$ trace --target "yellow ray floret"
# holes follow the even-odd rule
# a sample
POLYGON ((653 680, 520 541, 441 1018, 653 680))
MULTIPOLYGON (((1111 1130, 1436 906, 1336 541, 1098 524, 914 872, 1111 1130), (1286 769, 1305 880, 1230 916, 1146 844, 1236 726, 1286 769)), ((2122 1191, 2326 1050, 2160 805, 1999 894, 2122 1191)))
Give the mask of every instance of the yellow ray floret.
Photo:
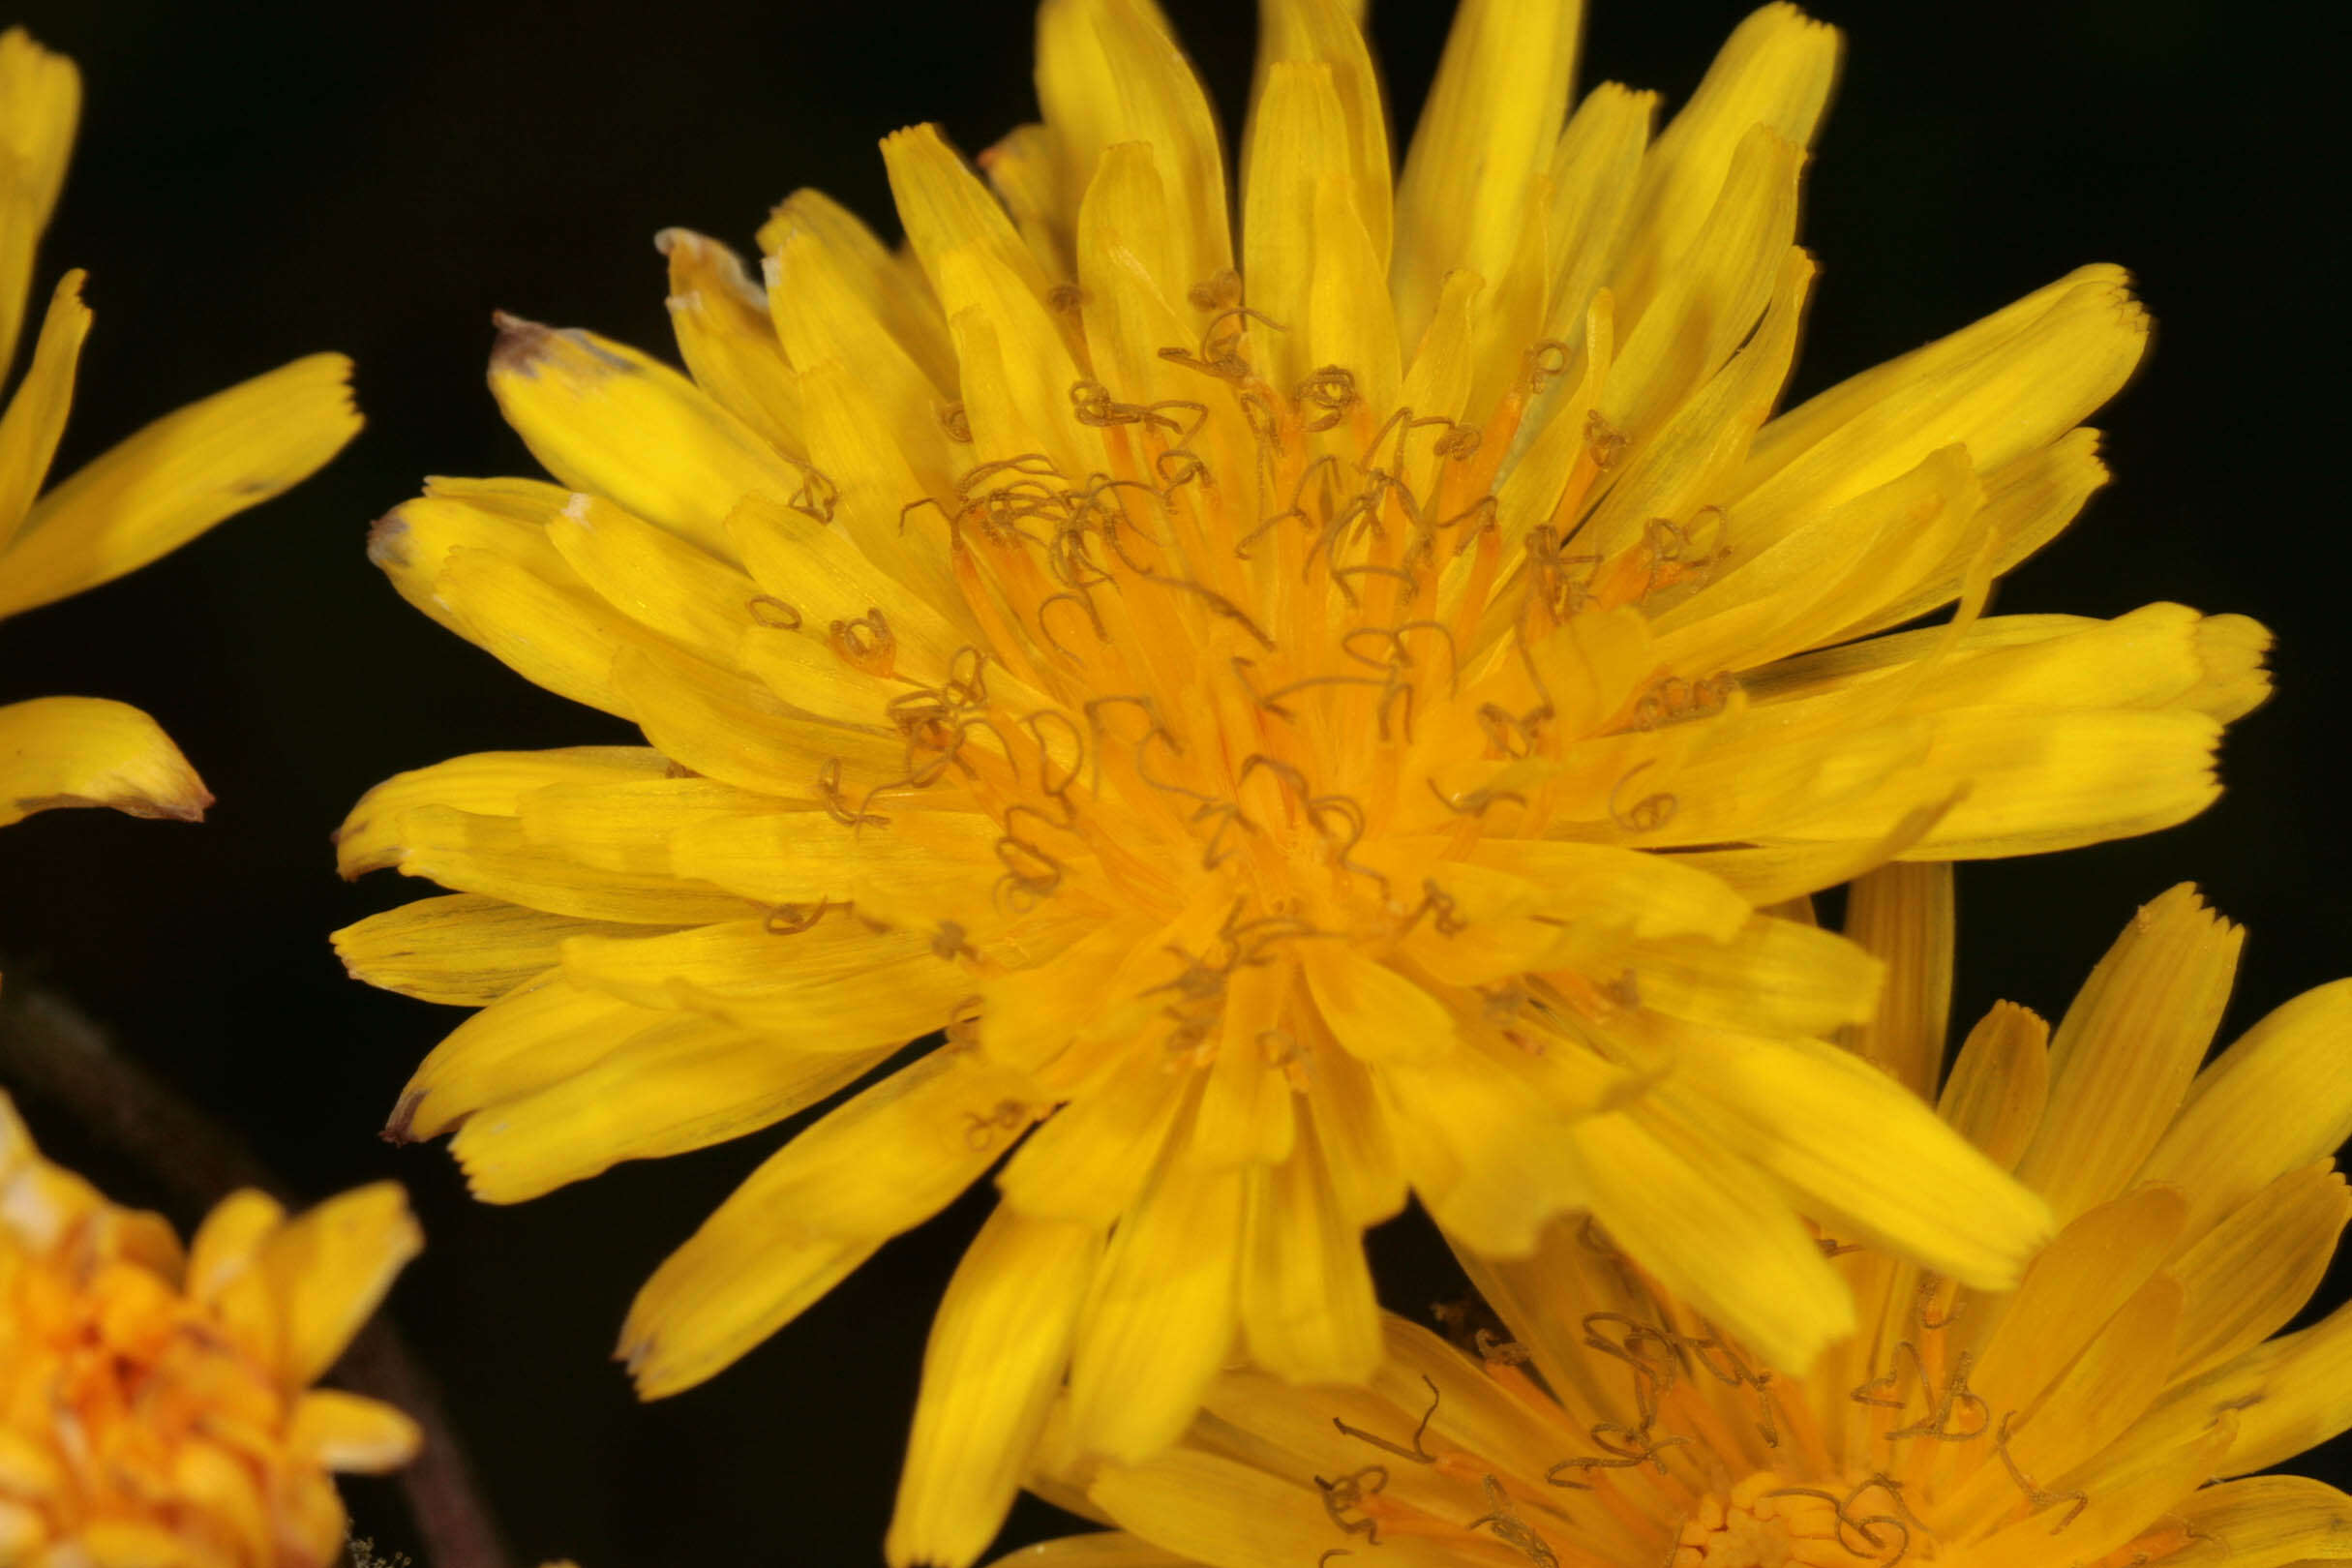
POLYGON ((352 1191, 293 1219, 259 1191, 239 1191, 217 1206, 185 1250, 159 1217, 116 1208, 84 1182, 40 1158, 9 1100, 0 1094, 0 1563, 35 1568, 141 1563, 172 1568, 321 1568, 340 1559, 347 1526, 331 1473, 396 1469, 417 1451, 419 1431, 402 1412, 371 1399, 313 1386, 364 1323, 422 1239, 399 1188, 387 1183, 352 1191))
MULTIPOLYGON (((2278 1009, 2200 1070, 2234 969, 2240 935, 2180 887, 2143 909, 2053 1032, 2031 1012, 2003 1003, 1969 1037, 1946 1082, 1932 1055, 1916 1084, 1986 1158, 2016 1170, 2068 1221, 2011 1291, 1980 1291, 1894 1257, 1834 1223, 1814 1241, 1853 1286, 1862 1324, 1805 1374, 1772 1367, 1690 1297, 1665 1287, 1594 1224, 1555 1223, 1524 1261, 1462 1257, 1497 1319, 1468 1306, 1446 1317, 1447 1337, 1388 1318, 1382 1368, 1366 1389, 1298 1389, 1255 1370, 1221 1375, 1184 1446, 1137 1464, 1089 1459, 1076 1449, 1074 1407, 1050 1414, 1041 1491, 1121 1527, 1029 1549, 1007 1560, 1042 1568, 1281 1568, 1356 1553, 1429 1568, 1530 1562, 1549 1568, 1885 1568, 1899 1561, 2008 1568, 2213 1563, 2279 1565, 2352 1557, 2352 1497, 2314 1478, 2256 1474, 2352 1426, 2352 1308, 2277 1339, 2318 1285, 2352 1206, 2330 1153, 2352 1131, 2352 980, 2315 989, 2278 1009)), ((1942 1033, 1950 964, 1947 870, 1893 866, 1855 888, 1857 924, 1911 935, 1895 958, 1889 995, 1938 998, 1878 1027, 1942 1033)), ((1939 1179, 1912 1173, 1930 1203, 1939 1179)))
MULTIPOLYGON (((360 428, 347 392, 348 361, 331 353, 302 359, 161 418, 41 495, 69 412, 79 350, 91 322, 78 269, 57 284, 22 380, 0 417, 0 618, 45 605, 135 571, 232 515, 278 495, 324 465, 360 428)), ((181 754, 150 718, 122 705, 91 698, 58 698, 0 706, 0 827, 54 805, 106 805, 145 816, 198 818, 211 799, 181 754)), ((0 375, 13 363, 31 282, 34 252, 62 182, 79 107, 79 76, 71 61, 44 50, 19 28, 0 36, 0 375)))
POLYGON ((370 550, 407 599, 533 680, 639 725, 648 748, 464 757, 380 785, 341 837, 346 874, 393 866, 448 891, 338 935, 362 979, 480 1010, 426 1061, 392 1120, 396 1136, 445 1132, 484 1198, 516 1200, 613 1164, 735 1135, 814 1106, 914 1038, 947 1042, 833 1108, 769 1161, 647 1285, 620 1350, 648 1397, 707 1378, 992 1168, 1005 1205, 955 1279, 934 1339, 891 1557, 965 1564, 981 1553, 1060 1383, 1075 1449, 1133 1463, 1173 1442, 1230 1352, 1295 1382, 1357 1382, 1382 1355, 1359 1235, 1415 1195, 1471 1254, 1526 1258, 1561 1213, 1596 1215, 1634 1260, 1780 1367, 1804 1368, 1855 1323, 1850 1290, 1800 1212, 1971 1287, 2004 1288, 2050 1228, 2049 1209, 1922 1104, 1924 995, 1873 1022, 1895 932, 1817 930, 1803 897, 1882 865, 2064 848, 2177 823, 2211 801, 2218 734, 2264 695, 2261 627, 2160 603, 2116 620, 1982 615, 1990 581, 2055 535, 2105 478, 2083 420, 2137 365, 2148 326, 2121 270, 2097 265, 1787 413, 1777 411, 1815 269, 1794 240, 1800 177, 1837 63, 1836 35, 1782 5, 1743 22, 1691 102, 1652 138, 1653 97, 1605 86, 1570 107, 1576 9, 1484 0, 1463 8, 1400 183, 1358 20, 1337 0, 1269 3, 1234 208, 1207 98, 1147 0, 1050 0, 1038 18, 1042 116, 968 166, 929 126, 882 146, 909 244, 895 255, 831 201, 800 192, 760 231, 762 268, 682 229, 661 234, 684 375, 597 335, 500 317, 491 391, 554 480, 439 480, 378 524, 370 550), (1851 1045, 1909 1063, 1903 1082, 1861 1067, 1851 1045))

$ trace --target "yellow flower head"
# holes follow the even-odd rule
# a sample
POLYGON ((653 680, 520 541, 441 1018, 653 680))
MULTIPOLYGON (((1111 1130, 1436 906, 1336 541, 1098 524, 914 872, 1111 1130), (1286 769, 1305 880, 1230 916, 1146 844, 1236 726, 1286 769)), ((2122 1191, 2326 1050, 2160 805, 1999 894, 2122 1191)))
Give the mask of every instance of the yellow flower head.
MULTIPOLYGON (((143 566, 226 518, 278 494, 323 466, 360 428, 347 392, 348 361, 331 353, 299 360, 160 419, 77 471, 45 496, 39 494, 67 420, 77 359, 92 315, 79 296, 85 274, 75 269, 59 280, 25 374, 0 420, 0 618, 52 602, 143 566)), ((149 716, 121 703, 93 698, 45 698, 0 706, 0 827, 56 805, 105 805, 141 816, 197 819, 212 799, 186 760, 149 716)), ((79 76, 71 61, 43 49, 19 27, 0 35, 0 377, 12 366, 24 321, 36 249, 60 191, 80 105, 79 76)))
MULTIPOLYGON (((2141 910, 2057 1027, 2005 1003, 1972 1032, 1940 1094, 1945 1120, 2043 1195, 2066 1223, 2011 1293, 1977 1291, 1832 1234, 1820 1243, 1854 1285, 1863 1328, 1801 1376, 1777 1370, 1636 1266, 1596 1227, 1557 1223, 1525 1262, 1465 1260, 1504 1332, 1458 1317, 1454 1344, 1398 1318, 1386 1323, 1387 1364, 1369 1390, 1301 1390, 1250 1371, 1219 1379, 1184 1447, 1140 1465, 1067 1463, 1045 1486, 1131 1533, 1079 1538, 1015 1555, 1029 1568, 1288 1568, 1329 1560, 1425 1568, 1885 1568, 1899 1561, 1960 1568, 2293 1563, 2352 1555, 2352 1498, 2313 1479, 2256 1475, 2352 1426, 2352 1306, 2301 1332, 2272 1339, 2314 1291, 2352 1206, 2330 1153, 2352 1131, 2352 980, 2318 988, 2277 1010, 2199 1072, 2226 996, 2241 936, 2182 887, 2141 910)), ((1925 967, 1948 978, 1948 952, 1929 948, 1925 967)))
POLYGON ((310 1386, 341 1354, 422 1240, 399 1187, 384 1183, 349 1191, 290 1221, 272 1199, 250 1190, 225 1199, 198 1229, 187 1253, 160 1217, 117 1208, 77 1177, 42 1160, 8 1099, 0 1094, 0 1568, 322 1568, 341 1554, 347 1523, 329 1472, 389 1470, 414 1454, 419 1432, 401 1412, 372 1400, 310 1386))
POLYGON ((883 143, 911 254, 895 256, 826 197, 796 194, 762 232, 766 286, 712 240, 664 233, 684 377, 604 338, 504 318, 489 379, 505 414, 559 482, 438 480, 377 527, 372 553, 413 604, 543 685, 636 722, 650 746, 468 756, 386 782, 346 823, 343 870, 394 866, 453 890, 339 934, 354 974, 431 1000, 483 1007, 418 1071, 391 1131, 454 1139, 476 1193, 501 1202, 775 1122, 944 1027, 948 1040, 830 1113, 766 1163, 640 1295, 621 1350, 648 1396, 710 1376, 998 1162, 1004 1204, 958 1275, 932 1344, 896 1555, 969 1561, 981 1548, 1066 1368, 1081 1447, 1136 1460, 1177 1437, 1230 1345, 1301 1382, 1367 1376, 1381 1342, 1358 1236, 1415 1193, 1471 1252, 1524 1257, 1555 1213, 1591 1211, 1645 1268, 1792 1368, 1853 1325, 1847 1286, 1796 1217, 1801 1208, 1970 1284, 2004 1286, 2047 1229, 2044 1209, 1885 1077, 1821 1040, 1872 1015, 1880 963, 1779 906, 1881 863, 2048 850, 2176 823, 2210 800, 2219 727, 2262 697, 2260 627, 2160 604, 2112 621, 1980 616, 1989 579, 2055 534, 2103 478, 2084 418, 2137 364, 2147 326, 2118 269, 2096 266, 1776 418, 1812 267, 1793 239, 1799 170, 1835 70, 1836 36, 1784 5, 1743 23, 1690 104, 1653 138, 1651 96, 1605 86, 1568 112, 1577 9, 1552 0, 1466 4, 1399 185, 1364 38, 1340 0, 1270 3, 1233 243, 1216 124, 1184 58, 1147 0, 1050 0, 1040 15, 1040 125, 1018 130, 971 168, 928 127, 883 143), (1863 640, 1957 600, 1947 625, 1863 640))

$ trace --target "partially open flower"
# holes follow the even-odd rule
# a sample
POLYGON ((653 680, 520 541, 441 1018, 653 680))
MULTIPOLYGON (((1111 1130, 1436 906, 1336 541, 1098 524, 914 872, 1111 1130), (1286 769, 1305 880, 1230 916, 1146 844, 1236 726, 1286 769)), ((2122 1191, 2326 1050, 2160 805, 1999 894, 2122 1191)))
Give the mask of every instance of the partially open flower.
MULTIPOLYGON (((2053 1034, 2026 1009, 2000 1005, 1971 1034, 1939 1095, 1943 1117, 2047 1198, 2066 1224, 2011 1293, 1974 1290, 1839 1236, 1820 1240, 1863 1305, 1863 1329, 1804 1373, 1774 1368, 1639 1268, 1594 1225, 1560 1223, 1527 1262, 1464 1261, 1498 1317, 1463 1312, 1451 1343, 1397 1317, 1386 1322, 1387 1363, 1370 1390, 1299 1389, 1249 1371, 1220 1379, 1183 1447, 1143 1465, 1085 1462, 1065 1450, 1044 1488, 1130 1532, 1076 1538, 1008 1558, 1028 1568, 1287 1568, 1344 1558, 1412 1568, 1888 1568, 1899 1562, 1964 1568, 2281 1565, 2352 1556, 2352 1498, 2316 1479, 2256 1474, 2352 1426, 2352 1306, 2277 1339, 2317 1286, 2352 1206, 2330 1154, 2352 1131, 2352 980, 2320 987, 2278 1008, 2199 1072, 2227 993, 2241 936, 2181 887, 2141 910, 2053 1034)), ((1949 966, 1931 941, 1896 980, 1928 994, 1949 966)))
POLYGON ((399 1187, 387 1183, 355 1190, 289 1221, 269 1197, 247 1190, 221 1202, 185 1251, 160 1217, 115 1207, 82 1180, 42 1159, 6 1096, 0 1094, 0 1568, 322 1568, 340 1555, 347 1523, 330 1472, 394 1469, 416 1452, 419 1431, 402 1412, 373 1400, 311 1386, 336 1361, 422 1240, 399 1187))

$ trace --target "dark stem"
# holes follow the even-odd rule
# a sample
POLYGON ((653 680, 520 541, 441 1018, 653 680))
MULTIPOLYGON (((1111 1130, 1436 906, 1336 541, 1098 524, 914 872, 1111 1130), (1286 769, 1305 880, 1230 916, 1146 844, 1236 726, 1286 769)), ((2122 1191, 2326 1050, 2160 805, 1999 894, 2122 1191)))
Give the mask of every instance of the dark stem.
MULTIPOLYGON (((185 1099, 143 1066, 112 1048, 100 1028, 60 995, 13 984, 0 993, 0 1087, 42 1102, 70 1119, 95 1143, 146 1172, 187 1215, 199 1215, 232 1190, 254 1186, 285 1200, 290 1195, 238 1135, 185 1099)), ((448 1419, 437 1382, 407 1347, 386 1315, 379 1313, 357 1336, 335 1371, 338 1382, 402 1408, 424 1429, 421 1456, 399 1477, 420 1540, 435 1568, 511 1568, 511 1558, 481 1492, 470 1461, 448 1419)))

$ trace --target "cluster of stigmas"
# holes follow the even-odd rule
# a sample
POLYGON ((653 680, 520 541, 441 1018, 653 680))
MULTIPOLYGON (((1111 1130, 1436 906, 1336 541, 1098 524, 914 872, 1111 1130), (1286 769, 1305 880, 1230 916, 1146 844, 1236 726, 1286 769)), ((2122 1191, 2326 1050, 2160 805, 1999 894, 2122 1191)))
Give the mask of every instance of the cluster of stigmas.
MULTIPOLYGON (((1727 1335, 1663 1295, 1587 1221, 1580 1242, 1596 1279, 1612 1279, 1614 1309, 1583 1315, 1580 1359, 1554 1388, 1534 1366, 1527 1348, 1473 1326, 1470 1309, 1440 1311, 1484 1371, 1482 1390, 1420 1379, 1430 1400, 1409 1438, 1398 1440, 1333 1415, 1335 1458, 1369 1446, 1381 1460, 1314 1478, 1338 1543, 1321 1553, 1323 1565, 1400 1537, 1444 1542, 1469 1562, 1591 1568, 1655 1560, 1671 1568, 1882 1568, 1931 1560, 1999 1525, 2035 1529, 2062 1558, 2068 1529, 2092 1501, 2083 1490, 2047 1491, 2018 1454, 2015 1432, 2031 1412, 2000 1409, 1970 1386, 1971 1370, 1987 1347, 1959 1330, 1970 1297, 1930 1274, 1907 1291, 1900 1320, 1882 1325, 1875 1373, 1849 1389, 1834 1376, 1788 1377, 1759 1365, 1727 1335), (1500 1432, 1523 1452, 1566 1429, 1567 1455, 1540 1470, 1443 1441, 1432 1428, 1500 1432), (1440 1407, 1470 1393, 1509 1408, 1472 1408, 1449 1424, 1440 1407)), ((2089 1560, 2095 1568, 2162 1563, 2196 1538, 2180 1521, 2159 1521, 2120 1551, 2089 1560)), ((1917 1272, 1826 1238, 1821 1248, 1866 1270, 1917 1272)), ((1975 1303, 1998 1311, 1998 1296, 1975 1303)))
MULTIPOLYGON (((1724 710, 1735 691, 1728 674, 1673 675, 1614 657, 1606 613, 1695 581, 1709 558, 1704 528, 1655 521, 1614 555, 1578 552, 1579 521, 1626 444, 1596 412, 1576 424, 1582 444, 1553 515, 1507 538, 1493 489, 1525 421, 1583 362, 1566 344, 1537 343, 1484 426, 1371 406, 1346 366, 1324 366, 1285 390, 1258 374, 1252 346, 1286 329, 1243 303, 1236 274, 1191 291, 1206 323, 1196 343, 1159 353, 1199 379, 1199 397, 1132 403, 1094 378, 1068 387, 1069 413, 1101 437, 1106 469, 1070 474, 1043 450, 988 456, 962 470, 951 499, 909 502, 901 528, 939 524, 963 602, 986 646, 963 646, 935 684, 902 674, 885 613, 829 625, 824 640, 848 667, 901 687, 880 715, 903 743, 903 767, 862 778, 836 759, 820 769, 814 797, 834 823, 859 833, 893 831, 926 808, 982 812, 996 824, 993 915, 1014 920, 1064 898, 1072 919, 1100 910, 1217 911, 1161 992, 1172 1055, 1214 1053, 1227 977, 1302 941, 1335 937, 1385 947, 1421 925, 1448 937, 1468 924, 1443 876, 1485 832, 1634 841, 1671 822, 1677 803, 1616 740, 1724 710)), ((1489 1010, 1507 1023, 1537 1004, 1604 1015, 1632 999, 1630 976, 1588 986, 1567 974, 1555 984, 1514 977, 1489 987, 1489 1010)), ((806 632, 799 608, 765 594, 748 607, 761 626, 806 632)), ((833 486, 806 467, 795 509, 829 522, 833 486)), ((1256 1033, 1271 1067, 1291 1064, 1299 1043, 1278 1019, 1256 1033)), ((770 929, 796 933, 842 903, 781 908, 770 929)), ((941 921, 938 955, 979 959, 960 920, 941 921)), ((953 404, 939 413, 951 440, 974 441, 967 410, 953 404)))

